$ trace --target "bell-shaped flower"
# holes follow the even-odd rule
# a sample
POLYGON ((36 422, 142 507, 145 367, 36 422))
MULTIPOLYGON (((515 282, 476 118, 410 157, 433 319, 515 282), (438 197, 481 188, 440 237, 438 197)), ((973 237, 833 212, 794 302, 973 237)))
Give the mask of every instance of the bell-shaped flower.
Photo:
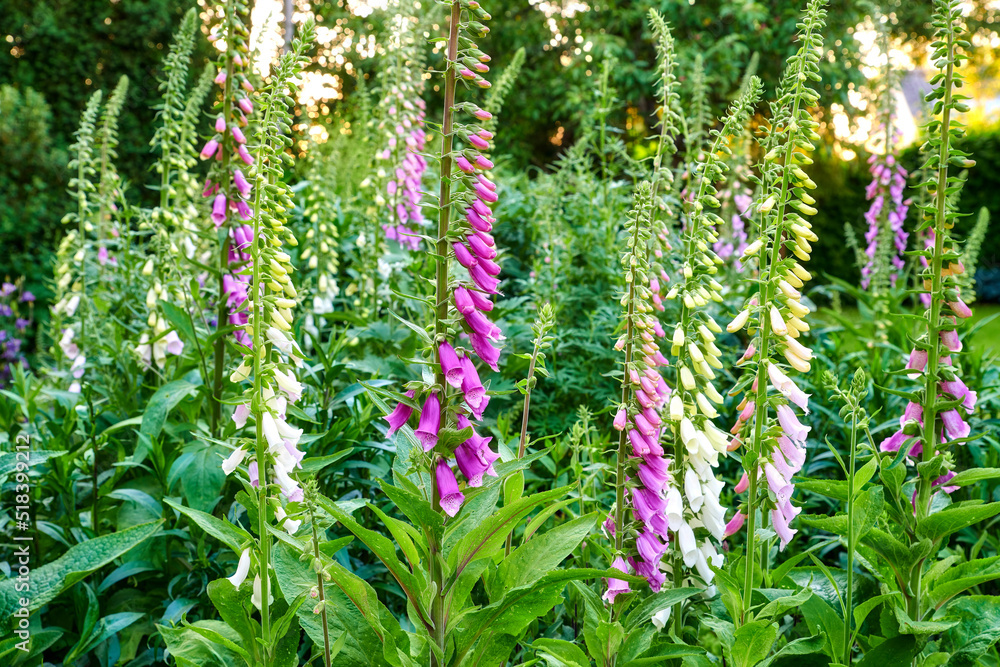
POLYGON ((415 433, 425 452, 431 451, 437 444, 441 418, 441 406, 440 401, 436 392, 431 392, 425 401, 422 408, 418 425, 415 433))
POLYGON ((442 341, 439 346, 439 357, 441 369, 447 383, 457 389, 462 387, 464 375, 464 369, 453 347, 446 341, 442 341))
MULTIPOLYGON (((628 582, 621 579, 605 578, 607 589, 601 597, 610 604, 614 604, 615 598, 618 594, 630 592, 630 588, 628 582)), ((629 566, 621 556, 617 556, 611 565, 611 568, 616 569, 625 574, 629 574, 630 570, 629 566)))
POLYGON ((456 515, 465 499, 458 486, 456 478, 450 466, 446 460, 440 458, 435 471, 436 489, 440 506, 447 515, 452 517, 456 515))
POLYGON ((251 557, 250 548, 246 548, 242 552, 239 559, 236 572, 228 579, 234 587, 239 588, 248 576, 251 564, 251 557))
MULTIPOLYGON (((383 418, 390 424, 386 436, 390 436, 393 434, 407 422, 413 411, 413 408, 405 403, 399 402, 393 411, 383 418)), ((411 390, 404 394, 412 400, 415 396, 415 390, 411 390)))
POLYGON ((235 470, 243 460, 247 454, 246 450, 241 447, 239 447, 233 451, 232 454, 223 461, 221 466, 224 472, 227 476, 235 470))

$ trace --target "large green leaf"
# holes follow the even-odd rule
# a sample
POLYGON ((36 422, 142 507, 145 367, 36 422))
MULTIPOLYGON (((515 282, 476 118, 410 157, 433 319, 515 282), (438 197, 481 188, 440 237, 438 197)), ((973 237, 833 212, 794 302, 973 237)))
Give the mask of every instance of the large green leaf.
POLYGON ((321 494, 317 499, 320 506, 352 533, 382 562, 403 590, 421 620, 426 626, 430 627, 429 615, 421 601, 424 590, 417 579, 405 564, 398 559, 393 542, 381 534, 363 527, 335 503, 321 494))
POLYGON ((1000 555, 989 558, 979 559, 952 566, 944 573, 932 582, 929 593, 929 601, 936 609, 956 595, 972 587, 982 583, 1000 578, 1000 555))
MULTIPOLYGON (((83 579, 92 572, 118 558, 159 531, 162 521, 154 521, 92 539, 72 547, 59 558, 32 571, 30 577, 31 592, 29 610, 34 611, 47 604, 64 590, 83 579)), ((12 613, 20 608, 19 601, 24 594, 16 590, 17 577, 0 581, 0 619, 6 619, 8 626, 13 619, 12 613)))
POLYGON ((514 550, 511 555, 502 561, 499 567, 496 581, 503 582, 503 588, 507 590, 532 583, 557 567, 569 554, 573 552, 590 533, 600 518, 597 512, 566 522, 536 537, 514 550))
POLYGON ((913 656, 916 652, 917 645, 913 635, 900 635, 888 639, 865 654, 861 660, 855 663, 857 667, 911 667, 913 656))
POLYGON ((207 591, 212 602, 224 622, 238 634, 242 640, 242 645, 249 651, 253 651, 254 658, 259 660, 259 648, 253 637, 260 635, 260 627, 258 622, 252 618, 245 608, 252 595, 252 584, 245 582, 238 590, 228 579, 222 578, 209 583, 207 591))
MULTIPOLYGON (((323 587, 327 602, 327 619, 328 633, 332 641, 342 635, 349 635, 342 648, 336 664, 346 667, 357 665, 399 665, 395 657, 398 646, 406 649, 409 641, 396 619, 378 599, 376 592, 367 582, 344 568, 336 560, 323 560, 332 580, 323 587)), ((307 563, 300 560, 295 549, 280 545, 275 551, 274 567, 282 594, 287 598, 297 597, 311 590, 317 583, 315 571, 307 563)), ((322 646, 324 640, 321 615, 315 615, 311 604, 302 606, 298 611, 299 622, 315 644, 322 646)))
MULTIPOLYGON (((882 513, 883 503, 883 490, 881 486, 874 486, 869 489, 860 493, 855 501, 854 527, 856 539, 861 538, 874 527, 882 513)), ((831 517, 800 517, 800 521, 806 525, 828 531, 846 538, 849 536, 849 529, 848 516, 845 512, 831 517)))
POLYGON ((626 631, 631 631, 641 624, 650 623, 650 619, 656 614, 664 609, 671 607, 693 596, 703 592, 703 589, 695 588, 671 588, 646 597, 633 608, 625 618, 624 625, 626 631))
POLYGON ((1 477, 17 469, 19 463, 26 464, 29 468, 41 464, 51 458, 62 456, 67 451, 58 451, 32 450, 34 451, 20 453, 14 452, 0 452, 0 477, 1 477), (27 462, 23 461, 25 456, 30 457, 27 462))
POLYGON ((993 596, 968 596, 953 601, 948 607, 948 616, 959 621, 956 625, 943 634, 941 644, 942 649, 949 650, 952 654, 946 667, 974 667, 980 664, 979 660, 1000 638, 1000 598, 993 596))
POLYGON ((569 641, 556 639, 540 638, 531 643, 533 648, 542 655, 548 667, 590 667, 590 660, 581 648, 569 641))
POLYGON ((947 481, 949 486, 965 486, 984 481, 1000 478, 1000 468, 970 468, 957 473, 952 479, 947 481))
POLYGON ((143 415, 140 432, 151 437, 156 437, 160 434, 170 411, 185 398, 197 390, 197 386, 185 380, 175 380, 160 387, 149 400, 143 415))
POLYGON ((207 513, 186 506, 169 499, 165 498, 164 502, 193 521, 203 530, 228 546, 232 551, 239 554, 247 543, 252 540, 252 536, 241 527, 207 513))
POLYGON ((190 507, 206 512, 211 512, 220 498, 221 492, 227 478, 221 467, 222 460, 229 455, 230 451, 218 445, 195 444, 193 448, 193 459, 181 479, 181 487, 190 507))
POLYGON ((157 630, 164 640, 172 658, 176 661, 177 667, 238 667, 243 664, 243 660, 237 652, 220 643, 214 641, 194 630, 194 628, 209 631, 225 638, 234 643, 239 641, 239 635, 222 621, 204 620, 185 627, 175 627, 157 626, 157 630))
POLYGON ((507 536, 535 507, 555 500, 564 495, 573 487, 567 486, 535 494, 521 499, 509 506, 504 507, 494 513, 458 541, 450 551, 448 557, 449 565, 458 573, 474 559, 492 557, 497 550, 505 541, 507 536))
POLYGON ((767 657, 778 636, 778 624, 766 621, 753 621, 735 629, 732 651, 733 662, 738 667, 754 667, 767 657))
POLYGON ((917 534, 935 541, 953 533, 992 517, 1000 513, 1000 501, 988 504, 974 505, 954 505, 924 518, 917 525, 917 534))
POLYGON ((809 655, 822 651, 826 643, 826 638, 821 635, 812 635, 814 636, 800 638, 789 642, 767 659, 760 663, 758 667, 768 667, 776 660, 785 656, 796 655, 809 655))

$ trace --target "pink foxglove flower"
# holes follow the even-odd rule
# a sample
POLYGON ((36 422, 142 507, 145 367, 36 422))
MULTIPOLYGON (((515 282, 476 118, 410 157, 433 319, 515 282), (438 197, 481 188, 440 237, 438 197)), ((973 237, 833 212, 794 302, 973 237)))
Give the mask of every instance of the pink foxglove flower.
POLYGON ((441 406, 439 398, 436 392, 432 392, 428 396, 423 405, 420 415, 419 423, 415 433, 425 452, 429 452, 436 446, 438 439, 438 432, 440 428, 441 416, 441 406))
POLYGON ((440 459, 435 470, 436 488, 440 505, 442 509, 448 516, 453 517, 457 514, 465 499, 459 488, 454 473, 446 460, 440 459))

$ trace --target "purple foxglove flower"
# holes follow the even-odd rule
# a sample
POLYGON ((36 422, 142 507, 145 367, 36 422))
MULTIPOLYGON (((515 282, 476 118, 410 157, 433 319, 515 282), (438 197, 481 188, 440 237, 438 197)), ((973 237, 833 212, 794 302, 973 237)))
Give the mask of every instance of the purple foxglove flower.
POLYGON ((478 455, 474 447, 469 444, 471 440, 461 444, 456 448, 455 453, 456 462, 460 470, 468 481, 468 486, 473 488, 480 487, 483 481, 483 477, 489 467, 478 455))
POLYGON ((968 389, 964 382, 957 378, 952 381, 941 381, 940 386, 943 391, 951 395, 956 399, 964 399, 962 406, 970 413, 974 411, 977 400, 977 393, 968 389))
POLYGON ((666 506, 665 500, 662 499, 656 491, 650 488, 632 488, 632 503, 635 516, 641 521, 645 523, 649 522, 654 515, 663 513, 666 506))
POLYGON ((663 458, 650 455, 644 458, 644 462, 639 465, 637 470, 637 474, 644 487, 657 493, 663 492, 669 480, 669 470, 664 466, 654 462, 664 462, 663 458))
POLYGON ((248 474, 250 483, 253 488, 260 488, 259 480, 258 465, 256 461, 252 461, 248 467, 248 474))
POLYGON ((795 471, 801 470, 805 460, 805 450, 795 444, 785 436, 780 436, 777 440, 780 449, 784 458, 795 471))
POLYGON ((641 561, 635 564, 636 575, 646 578, 651 590, 655 593, 660 591, 666 579, 666 574, 660 568, 658 562, 651 562, 641 561))
POLYGON ((943 422, 945 434, 949 440, 954 440, 968 437, 971 431, 970 427, 963 419, 959 412, 955 408, 942 413, 941 416, 943 422))
POLYGON ((489 120, 493 117, 491 113, 483 109, 478 108, 472 113, 475 117, 481 120, 489 120))
POLYGON ((764 467, 765 477, 767 480, 769 488, 777 497, 779 503, 784 502, 789 499, 793 491, 793 487, 778 471, 771 462, 767 462, 764 467))
POLYGON ((466 217, 472 227, 478 231, 485 232, 490 232, 492 229, 492 224, 488 221, 474 209, 470 208, 466 210, 466 217))
POLYGON ((455 304, 458 311, 464 315, 473 312, 476 308, 471 291, 466 288, 460 286, 456 288, 454 294, 455 304))
POLYGON ((217 139, 213 138, 207 142, 201 150, 200 155, 202 159, 208 159, 215 155, 219 147, 219 143, 217 139))
POLYGON ((746 491, 749 485, 749 481, 748 476, 746 472, 744 472, 739 482, 733 490, 737 493, 742 493, 746 491))
POLYGON ((666 549, 666 547, 655 534, 647 530, 641 533, 637 539, 636 544, 637 549, 641 557, 648 562, 653 563, 658 563, 666 549))
POLYGON ((478 261, 475 256, 471 253, 466 245, 460 242, 453 243, 456 260, 464 267, 470 269, 478 264, 478 261))
POLYGON ((802 425, 799 421, 793 410, 787 405, 779 405, 777 408, 777 414, 779 423, 787 436, 793 441, 798 442, 804 442, 812 428, 802 425))
POLYGON ((907 436, 902 430, 898 430, 889 437, 883 440, 880 444, 879 449, 883 452, 898 452, 912 436, 907 436))
MULTIPOLYGON (((413 411, 412 407, 404 403, 400 402, 392 412, 383 418, 389 423, 389 428, 387 432, 387 437, 393 434, 407 422, 413 411)), ((412 400, 415 396, 415 390, 409 390, 404 394, 412 400)))
POLYGON ((252 101, 245 97, 241 97, 237 102, 237 103, 240 108, 244 113, 249 114, 253 112, 253 106, 252 101))
POLYGON ((478 288, 485 292, 492 294, 498 293, 497 288, 500 282, 497 278, 485 271, 483 267, 478 263, 469 269, 470 276, 478 288))
MULTIPOLYGON (((624 580, 612 578, 605 578, 607 589, 601 598, 610 604, 614 604, 615 597, 619 594, 631 592, 628 582, 624 580)), ((623 573, 630 574, 630 569, 628 565, 621 556, 617 556, 609 569, 616 569, 623 573)))
POLYGON ((234 170, 233 177, 234 183, 241 196, 246 197, 250 194, 252 187, 245 177, 241 170, 237 168, 234 170))
POLYGON ((475 147, 482 150, 487 150, 489 147, 489 143, 485 140, 477 135, 473 134, 468 136, 468 142, 475 147))
POLYGON ((475 163, 478 168, 484 170, 490 170, 494 167, 493 163, 482 155, 478 155, 475 160, 475 163))
POLYGON ((225 83, 227 76, 226 70, 220 70, 214 80, 215 84, 222 85, 225 83))
POLYGON ((640 433, 637 430, 633 429, 629 431, 628 436, 632 446, 633 452, 636 456, 645 456, 649 454, 651 450, 648 440, 640 433))
POLYGON ((239 216, 244 220, 250 220, 252 217, 252 212, 249 206, 246 201, 240 200, 235 201, 235 207, 239 216))
POLYGON ((239 127, 232 127, 232 134, 235 141, 239 144, 246 144, 246 139, 239 127))
POLYGON ((443 341, 439 346, 439 357, 441 368, 447 383, 456 388, 462 388, 464 373, 463 367, 453 347, 447 341, 443 341))
POLYGON ((467 235, 466 238, 472 250, 478 257, 493 260, 497 255, 496 250, 485 242, 479 235, 467 235))
POLYGON ((214 198, 211 218, 218 229, 225 221, 227 216, 227 201, 225 195, 220 193, 214 198))
POLYGON ((463 379, 461 388, 463 392, 466 403, 476 418, 481 420, 483 412, 490 401, 482 384, 474 364, 470 357, 464 355, 460 360, 463 372, 463 379))
POLYGON ((477 179, 479 183, 480 183, 492 191, 495 191, 497 187, 496 184, 489 180, 485 175, 481 174, 477 174, 477 179))
POLYGON ((472 202, 472 208, 476 213, 485 218, 490 217, 492 212, 486 204, 477 199, 472 202))
POLYGON ((493 347, 488 338, 472 332, 469 337, 474 350, 481 360, 489 366, 495 372, 499 372, 498 362, 500 354, 500 350, 493 347))
POLYGON ((221 133, 225 132, 226 128, 226 123, 224 118, 220 115, 216 119, 214 127, 216 132, 221 134, 221 133))
POLYGON ((949 301, 948 304, 956 316, 964 319, 972 316, 972 312, 968 305, 967 305, 960 299, 953 301, 949 301))
POLYGON ((475 170, 475 169, 471 163, 465 156, 459 156, 455 158, 456 165, 464 172, 472 174, 475 170))
POLYGON ((486 337, 494 341, 500 341, 503 337, 500 328, 491 322, 479 310, 474 310, 464 316, 465 320, 473 332, 486 337))
POLYGON ((250 165, 254 165, 254 158, 250 154, 246 148, 245 144, 240 144, 238 147, 237 152, 239 156, 245 164, 250 165))
POLYGON ((941 331, 940 336, 941 341, 951 352, 958 352, 962 350, 963 346, 955 329, 945 331, 941 331))
POLYGON ((654 426, 659 427, 662 422, 660 415, 653 409, 644 409, 642 414, 648 422, 654 426))
POLYGON ((480 183, 476 183, 474 189, 478 197, 482 200, 489 203, 495 203, 498 199, 498 195, 480 183))
POLYGON ((438 497, 441 508, 449 517, 454 517, 458 512, 465 498, 459 489, 455 474, 445 459, 439 459, 436 469, 435 474, 438 497))
POLYGON ((24 291, 21 296, 21 302, 34 302, 37 298, 29 291, 24 291))
POLYGON ((415 432, 418 439, 421 443, 425 452, 431 451, 437 444, 441 418, 441 410, 440 401, 436 392, 431 392, 424 403, 421 412, 418 427, 415 432))
POLYGON ((724 537, 728 538, 741 530, 747 517, 742 511, 737 511, 737 512, 730 521, 726 524, 724 532, 724 537))
POLYGON ((634 419, 636 428, 644 435, 651 438, 657 430, 641 413, 636 415, 634 419))
POLYGON ((624 430, 627 424, 627 409, 623 406, 619 408, 613 421, 613 426, 616 430, 620 431, 624 430))

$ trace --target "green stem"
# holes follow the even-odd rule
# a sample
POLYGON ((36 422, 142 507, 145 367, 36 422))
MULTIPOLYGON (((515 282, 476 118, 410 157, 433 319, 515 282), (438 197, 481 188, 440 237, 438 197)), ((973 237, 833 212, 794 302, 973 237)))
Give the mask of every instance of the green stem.
MULTIPOLYGON (((332 663, 331 652, 331 648, 327 618, 327 611, 325 601, 324 579, 323 572, 317 572, 318 597, 321 607, 321 622, 323 631, 324 645, 324 661, 325 667, 331 667, 332 663)), ((320 562, 319 537, 312 505, 311 498, 309 504, 309 515, 312 532, 314 551, 314 557, 316 562, 320 562)))
MULTIPOLYGON (((540 351, 540 338, 535 343, 529 366, 525 388, 525 392, 519 444, 517 455, 517 460, 523 459, 526 447, 530 408, 530 402, 532 386, 535 370, 538 355, 540 351)), ((509 556, 512 549, 513 531, 507 535, 505 549, 505 556, 509 556)), ((582 510, 582 486, 581 488, 581 512, 582 510)))
POLYGON ((846 590, 846 604, 844 610, 844 652, 843 661, 849 667, 852 661, 853 635, 852 637, 853 585, 854 561, 856 546, 856 533, 854 529, 855 495, 854 491, 856 463, 857 437, 857 423, 858 415, 856 411, 852 416, 851 445, 848 478, 848 499, 847 504, 848 526, 847 577, 846 590))

